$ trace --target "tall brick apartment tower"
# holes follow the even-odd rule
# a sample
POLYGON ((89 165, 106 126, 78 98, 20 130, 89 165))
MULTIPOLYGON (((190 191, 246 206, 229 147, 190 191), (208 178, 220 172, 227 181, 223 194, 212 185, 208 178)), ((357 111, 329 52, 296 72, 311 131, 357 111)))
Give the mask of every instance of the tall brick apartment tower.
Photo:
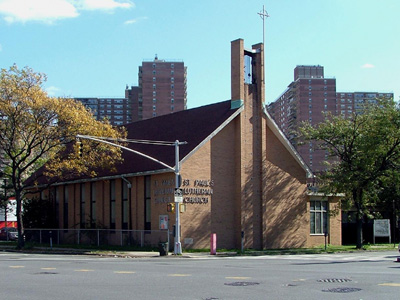
POLYGON ((324 78, 324 70, 323 66, 309 66, 299 65, 294 70, 294 80, 287 88, 280 97, 268 106, 268 111, 274 119, 279 127, 300 154, 303 159, 314 172, 324 171, 326 167, 324 163, 326 160, 331 159, 325 151, 317 149, 315 142, 311 142, 299 145, 296 134, 303 121, 307 121, 314 125, 324 121, 324 115, 328 112, 334 115, 341 115, 345 117, 351 117, 353 113, 360 113, 366 105, 377 104, 377 99, 393 99, 393 93, 363 92, 336 92, 336 78, 324 78))
POLYGON ((156 56, 153 61, 144 61, 139 68, 138 78, 139 83, 138 87, 133 86, 125 89, 125 97, 129 99, 132 106, 132 121, 142 120, 183 110, 187 108, 187 92, 186 81, 187 69, 183 62, 175 61, 169 61, 161 60, 156 56))
POLYGON ((308 121, 312 124, 317 124, 324 120, 324 112, 336 112, 336 78, 324 78, 324 66, 309 66, 299 65, 294 70, 294 80, 277 100, 272 103, 268 106, 268 110, 281 130, 287 137, 313 171, 319 171, 324 169, 323 161, 327 159, 325 151, 319 150, 315 150, 313 143, 298 145, 296 133, 303 121, 308 121))

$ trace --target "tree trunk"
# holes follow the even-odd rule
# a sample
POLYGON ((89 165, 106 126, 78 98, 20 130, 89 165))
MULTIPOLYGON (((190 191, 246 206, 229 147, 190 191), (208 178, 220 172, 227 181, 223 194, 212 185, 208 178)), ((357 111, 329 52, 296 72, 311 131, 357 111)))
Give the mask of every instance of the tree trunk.
POLYGON ((356 243, 356 247, 357 249, 361 249, 363 246, 363 220, 362 216, 358 211, 357 213, 357 218, 356 222, 357 232, 356 231, 357 236, 356 243))
POLYGON ((356 211, 356 229, 357 227, 356 234, 356 249, 361 249, 363 246, 363 219, 364 215, 363 204, 363 193, 362 189, 354 189, 353 192, 353 200, 355 205, 356 211))
POLYGON ((20 190, 16 190, 16 197, 17 209, 16 214, 17 218, 18 240, 17 249, 22 249, 24 246, 24 241, 25 243, 24 236, 23 226, 22 217, 22 205, 21 192, 20 190))

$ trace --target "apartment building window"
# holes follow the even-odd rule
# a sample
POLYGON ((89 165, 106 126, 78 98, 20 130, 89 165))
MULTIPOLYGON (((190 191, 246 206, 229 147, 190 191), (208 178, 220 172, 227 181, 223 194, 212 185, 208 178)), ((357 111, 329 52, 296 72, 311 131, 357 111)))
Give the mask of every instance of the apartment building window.
POLYGON ((152 74, 155 75, 156 73, 155 69, 154 71, 153 69, 152 74))
POLYGON ((156 117, 156 112, 153 112, 152 116, 155 117, 156 117))
POLYGON ((156 102, 156 98, 153 98, 153 104, 157 103, 156 102))
POLYGON ((171 77, 171 83, 175 82, 174 81, 174 77, 171 77))
POLYGON ((171 67, 173 70, 174 67, 174 63, 171 63, 171 67))
POLYGON ((313 234, 323 234, 328 231, 328 201, 312 200, 310 202, 310 233, 313 234))
POLYGON ((174 98, 171 98, 171 103, 174 103, 174 98))
POLYGON ((174 70, 171 70, 171 75, 174 75, 174 70))
POLYGON ((152 65, 153 70, 154 69, 156 68, 156 64, 154 62, 152 65))
POLYGON ((156 109, 156 105, 153 105, 153 111, 157 110, 156 109))
POLYGON ((171 96, 174 96, 174 91, 171 91, 171 96))
POLYGON ((174 84, 171 84, 171 89, 174 89, 174 84))
POLYGON ((156 96, 156 91, 153 91, 153 97, 156 96))
POLYGON ((174 111, 174 105, 171 105, 171 111, 174 111))
POLYGON ((153 77, 153 82, 156 82, 156 77, 153 77))

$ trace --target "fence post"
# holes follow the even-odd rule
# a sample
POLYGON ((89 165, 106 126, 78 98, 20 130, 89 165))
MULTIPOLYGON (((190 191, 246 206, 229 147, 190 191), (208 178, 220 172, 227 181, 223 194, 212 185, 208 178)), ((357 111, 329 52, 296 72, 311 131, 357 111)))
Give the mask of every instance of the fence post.
POLYGON ((42 230, 39 230, 39 244, 42 244, 42 230))
POLYGON ((141 234, 141 246, 143 249, 144 245, 144 232, 142 229, 141 234))
POLYGON ((97 230, 97 245, 99 248, 100 244, 100 233, 98 228, 97 230))
POLYGON ((78 245, 80 245, 80 229, 78 229, 77 242, 78 245))

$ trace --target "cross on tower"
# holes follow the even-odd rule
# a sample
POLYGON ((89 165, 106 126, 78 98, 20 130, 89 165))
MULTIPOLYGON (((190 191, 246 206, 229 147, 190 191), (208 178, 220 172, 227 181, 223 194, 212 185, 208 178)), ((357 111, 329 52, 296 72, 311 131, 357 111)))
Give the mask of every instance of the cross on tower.
POLYGON ((269 15, 265 9, 263 4, 263 10, 258 13, 263 21, 263 44, 265 44, 265 27, 264 22, 265 24, 265 19, 269 17, 269 15))

